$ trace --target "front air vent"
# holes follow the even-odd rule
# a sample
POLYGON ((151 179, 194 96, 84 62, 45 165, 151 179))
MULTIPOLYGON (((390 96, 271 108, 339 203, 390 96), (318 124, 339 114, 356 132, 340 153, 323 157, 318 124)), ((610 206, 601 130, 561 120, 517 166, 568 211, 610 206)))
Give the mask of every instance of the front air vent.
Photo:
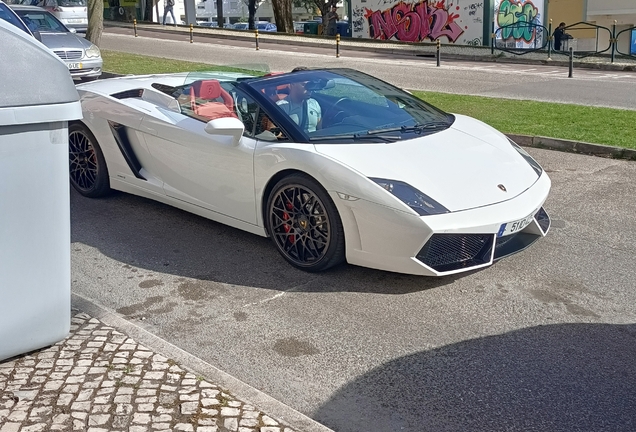
POLYGON ((417 259, 439 272, 444 272, 473 267, 489 263, 492 251, 494 236, 493 234, 434 234, 429 240, 418 254, 417 259))

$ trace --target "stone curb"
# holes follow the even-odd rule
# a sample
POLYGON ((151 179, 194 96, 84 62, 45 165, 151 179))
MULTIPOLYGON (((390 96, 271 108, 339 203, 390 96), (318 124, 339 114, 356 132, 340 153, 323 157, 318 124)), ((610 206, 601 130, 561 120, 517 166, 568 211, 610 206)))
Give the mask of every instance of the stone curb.
MULTIPOLYGON (((473 55, 446 53, 442 47, 442 59, 449 59, 463 61, 475 61, 493 63, 503 63, 533 65, 541 64, 562 67, 569 67, 568 59, 558 60, 553 59, 537 60, 526 59, 521 56, 508 58, 491 55, 489 52, 485 55, 473 55)), ((315 35, 298 36, 294 35, 270 35, 266 33, 259 33, 259 39, 264 42, 275 44, 326 48, 333 47, 335 56, 335 42, 328 44, 329 38, 315 35), (312 39, 325 41, 321 42, 312 41, 312 39)), ((435 58, 434 44, 422 43, 422 45, 432 48, 430 52, 420 50, 404 49, 398 49, 389 45, 385 47, 368 47, 356 45, 349 45, 346 39, 340 43, 341 52, 345 50, 364 52, 381 52, 388 54, 426 58, 435 58)), ((614 71, 636 71, 636 65, 632 65, 605 63, 588 63, 575 60, 574 64, 575 68, 581 68, 614 71)), ((214 39, 235 40, 255 40, 253 35, 238 31, 233 35, 209 32, 215 30, 207 29, 204 33, 195 28, 192 33, 198 37, 214 39)), ((177 33, 189 34, 189 28, 181 25, 169 28, 145 23, 137 27, 141 30, 163 33, 177 33)), ((104 23, 106 27, 133 28, 133 24, 109 21, 104 23)), ((409 46, 407 42, 390 42, 396 46, 409 46)), ((490 47, 470 47, 474 49, 480 48, 485 51, 490 51, 490 47)), ((372 43, 379 43, 375 39, 372 43)), ((365 41, 362 39, 355 42, 365 41)))
POLYGON ((618 147, 592 143, 538 136, 534 136, 511 134, 506 135, 520 145, 538 148, 568 152, 608 158, 631 160, 636 161, 636 150, 618 147))
POLYGON ((268 395, 211 365, 189 353, 156 336, 149 331, 131 322, 78 294, 72 293, 72 306, 85 313, 116 329, 155 352, 176 361, 182 368, 204 377, 211 382, 224 388, 240 399, 249 403, 268 415, 280 420, 293 429, 304 432, 332 432, 334 431, 268 395))

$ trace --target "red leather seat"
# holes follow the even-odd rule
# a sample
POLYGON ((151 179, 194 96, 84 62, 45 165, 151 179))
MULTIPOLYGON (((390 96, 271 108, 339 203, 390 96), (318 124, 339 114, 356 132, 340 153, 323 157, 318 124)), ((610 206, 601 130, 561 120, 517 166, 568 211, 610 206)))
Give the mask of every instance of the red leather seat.
POLYGON ((234 102, 232 96, 225 90, 221 86, 219 80, 200 80, 192 83, 190 89, 190 95, 191 107, 196 115, 207 118, 211 120, 217 118, 230 117, 239 118, 234 110, 234 102), (223 101, 218 101, 220 99, 223 101))

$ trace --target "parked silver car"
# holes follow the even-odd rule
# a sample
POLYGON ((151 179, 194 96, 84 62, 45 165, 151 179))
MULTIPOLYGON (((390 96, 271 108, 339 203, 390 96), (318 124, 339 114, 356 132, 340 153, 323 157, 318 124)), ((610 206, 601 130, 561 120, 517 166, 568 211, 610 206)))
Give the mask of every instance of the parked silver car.
POLYGON ((59 19, 66 27, 75 29, 79 32, 86 32, 88 25, 87 0, 42 0, 37 5, 45 8, 59 19))
POLYGON ((39 32, 42 43, 50 49, 63 60, 65 61, 73 78, 94 79, 101 75, 103 62, 99 48, 84 38, 76 34, 74 30, 70 30, 48 11, 39 7, 18 5, 10 5, 11 9, 17 14, 32 32, 39 32))

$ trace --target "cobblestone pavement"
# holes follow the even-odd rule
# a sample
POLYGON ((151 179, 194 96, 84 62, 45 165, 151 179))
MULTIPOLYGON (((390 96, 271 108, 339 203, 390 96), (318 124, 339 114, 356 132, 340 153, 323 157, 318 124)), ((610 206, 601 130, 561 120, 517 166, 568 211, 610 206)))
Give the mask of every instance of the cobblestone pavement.
POLYGON ((73 317, 70 336, 53 346, 0 363, 0 432, 79 431, 97 432, 116 431, 140 432, 151 431, 246 432, 295 432, 289 428, 201 377, 188 372, 173 361, 151 351, 120 332, 81 312, 73 317))

